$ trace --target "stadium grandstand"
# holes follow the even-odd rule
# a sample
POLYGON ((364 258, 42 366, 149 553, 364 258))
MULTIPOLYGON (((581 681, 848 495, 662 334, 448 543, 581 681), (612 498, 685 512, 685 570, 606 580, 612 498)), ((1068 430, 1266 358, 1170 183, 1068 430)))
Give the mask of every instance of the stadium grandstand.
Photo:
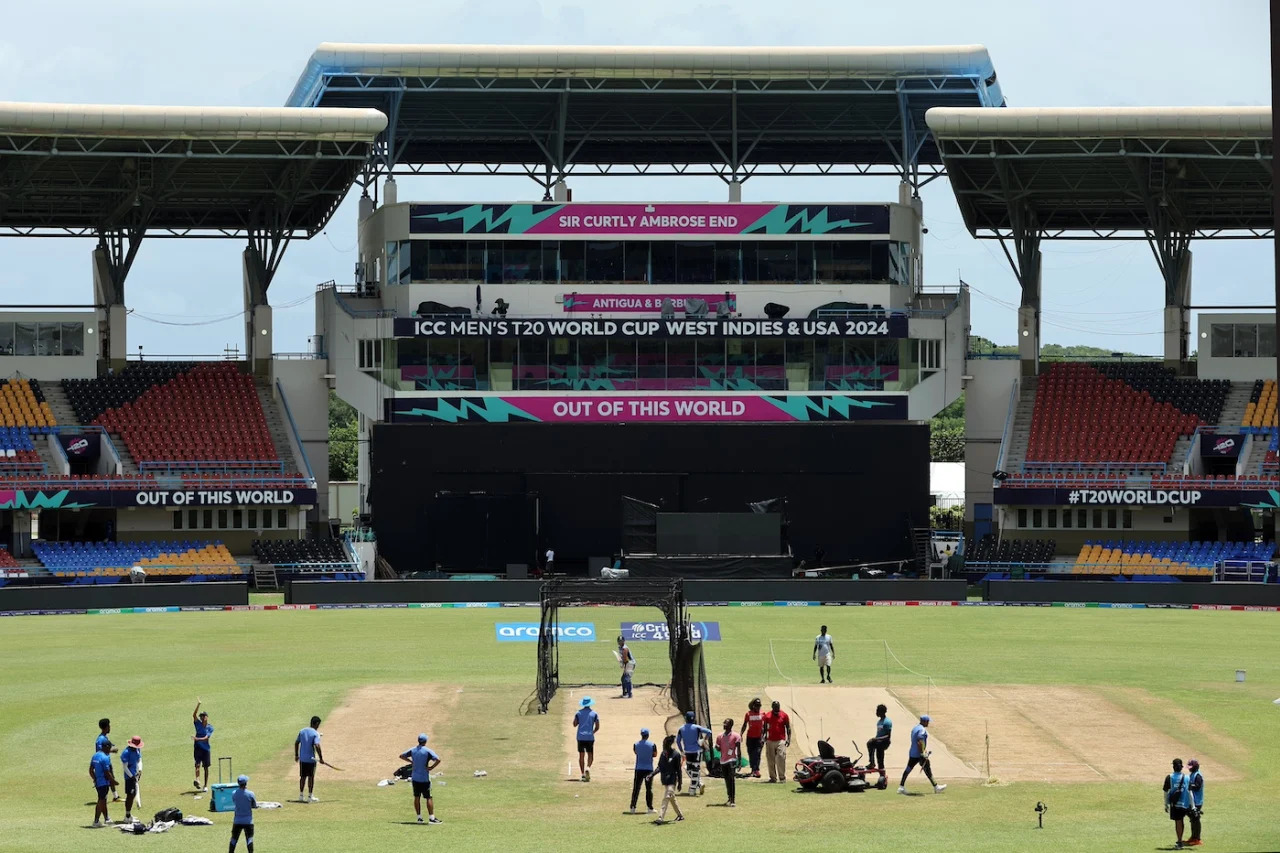
POLYGON ((785 48, 520 47, 330 44, 315 50, 283 108, 114 107, 0 103, 0 235, 93 238, 91 309, 0 308, 0 583, 101 583, 244 579, 263 587, 297 576, 350 580, 374 575, 520 577, 544 569, 594 575, 621 560, 633 576, 787 577, 798 571, 914 571, 929 565, 928 420, 964 393, 967 399, 964 568, 969 578, 1060 574, 1095 580, 1265 580, 1272 571, 1280 481, 1275 315, 1191 313, 1191 243, 1273 236, 1271 111, 1251 108, 1010 109, 985 47, 785 48), (1054 363, 1040 359, 1041 243, 1053 239, 1148 240, 1165 282, 1163 353, 1155 359, 1054 363), (194 237, 242 241, 245 357, 210 361, 129 358, 124 284, 145 240, 194 237), (1022 289, 1015 359, 968 354, 969 290, 925 281, 921 186, 947 176, 971 234, 1000 242, 1022 289), (343 199, 359 193, 355 273, 317 286, 314 349, 299 359, 274 354, 269 288, 289 243, 319 234, 343 199), (894 198, 778 203, 743 200, 754 176, 896 176, 894 198), (329 502, 326 427, 330 391, 358 410, 358 496, 353 533, 329 502), (594 179, 620 175, 704 176, 724 181, 723 199, 602 203, 582 198, 594 179), (446 195, 401 201, 397 179, 461 175, 526 176, 536 197, 483 203, 446 195))
POLYGON ((975 237, 1000 241, 1022 288, 1016 359, 968 358, 967 456, 971 570, 1022 574, 1059 573, 1120 580, 1265 580, 1274 570, 1277 494, 1275 396, 1275 313, 1200 313, 1196 330, 1191 329, 1191 245, 1198 240, 1273 238, 1274 230, 1271 112, 1268 108, 1132 108, 975 110, 943 108, 927 114, 967 226, 975 237), (1040 361, 1040 245, 1054 239, 1148 241, 1165 283, 1163 354, 1155 359, 1056 363, 1040 361))

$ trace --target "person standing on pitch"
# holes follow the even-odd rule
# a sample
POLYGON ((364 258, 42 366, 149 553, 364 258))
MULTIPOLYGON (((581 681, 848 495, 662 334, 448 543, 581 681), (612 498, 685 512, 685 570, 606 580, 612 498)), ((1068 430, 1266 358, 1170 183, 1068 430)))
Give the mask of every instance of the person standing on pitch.
POLYGON ((725 782, 728 799, 725 806, 732 808, 736 806, 736 777, 738 765, 740 760, 741 740, 739 734, 733 731, 733 718, 725 718, 723 725, 723 732, 715 741, 720 754, 720 770, 725 782))
POLYGON ((141 737, 135 736, 130 739, 126 748, 120 756, 125 779, 126 798, 125 803, 126 813, 125 818, 127 822, 132 821, 131 810, 137 795, 137 787, 140 780, 142 769, 142 761, 141 750, 144 745, 141 737))
POLYGON ((641 785, 644 784, 647 809, 647 814, 654 814, 653 801, 652 776, 654 772, 654 763, 658 753, 657 744, 649 740, 650 733, 648 728, 642 728, 640 732, 640 740, 633 745, 635 760, 633 786, 631 797, 629 814, 635 814, 641 785))
POLYGON ((745 736, 752 778, 760 778, 760 763, 763 746, 764 717, 761 700, 757 696, 750 701, 739 735, 745 736))
POLYGON ((322 721, 319 716, 313 716, 310 721, 310 725, 300 730, 295 741, 295 760, 299 768, 299 802, 319 802, 318 798, 314 795, 314 785, 317 763, 324 761, 320 742, 323 735, 317 730, 322 721))
POLYGON ((590 769, 594 760, 594 750, 595 736, 600 728, 600 721, 598 713, 592 708, 593 700, 588 696, 580 700, 580 707, 573 719, 573 724, 577 730, 577 743, 580 772, 580 782, 590 782, 590 769))
MULTIPOLYGON (((99 720, 100 733, 95 742, 95 754, 100 751, 104 741, 109 743, 110 739, 109 736, 111 727, 109 718, 103 718, 99 720)), ((120 799, 115 782, 114 781, 111 786, 112 801, 117 803, 120 799)), ((109 753, 119 752, 113 747, 109 753)))
POLYGON ((770 774, 769 783, 787 781, 786 762, 786 748, 790 746, 791 730, 788 714, 781 710, 779 701, 772 701, 770 712, 764 715, 764 720, 766 739, 765 744, 766 760, 770 774))
POLYGON ((659 775, 664 790, 661 813, 653 823, 659 825, 664 824, 668 805, 673 807, 676 815, 675 822, 683 821, 684 817, 677 800, 677 791, 682 788, 681 757, 675 746, 676 737, 669 735, 664 738, 662 751, 655 773, 659 775))
POLYGON ((1174 822, 1176 837, 1176 847, 1183 848, 1184 819, 1193 807, 1193 800, 1190 789, 1190 774, 1184 773, 1182 760, 1176 757, 1172 762, 1172 773, 1166 776, 1163 785, 1165 804, 1165 810, 1174 822))
POLYGON ((820 683, 831 683, 831 664, 834 654, 833 638, 827 634, 827 625, 821 625, 820 634, 816 637, 813 652, 813 658, 818 663, 820 675, 820 683))
POLYGON ((213 726, 208 723, 208 713, 200 711, 201 702, 199 698, 192 716, 195 732, 193 739, 193 750, 195 767, 193 785, 197 791, 208 789, 208 778, 211 759, 211 750, 210 737, 214 730, 213 726), (202 788, 200 781, 201 768, 203 768, 204 784, 202 788))
POLYGON ((930 715, 921 715, 919 723, 912 730, 908 764, 902 776, 898 790, 899 794, 907 794, 905 786, 908 775, 917 765, 921 767, 927 778, 933 786, 935 793, 941 793, 947 788, 946 784, 937 784, 932 776, 929 758, 930 753, 927 747, 928 734, 927 729, 931 721, 930 715))
POLYGON ((621 634, 617 639, 619 663, 621 667, 622 698, 633 698, 632 691, 632 678, 635 667, 635 659, 621 634))
POLYGON ((885 766, 885 756, 891 742, 892 722, 887 716, 887 707, 883 704, 878 704, 875 710, 877 718, 875 736, 866 743, 869 765, 868 769, 879 769, 880 780, 876 788, 883 789, 887 788, 887 776, 885 766))
POLYGON ((93 828, 98 828, 103 825, 110 826, 114 824, 108 816, 107 793, 117 784, 112 769, 110 755, 112 748, 111 740, 100 740, 99 748, 92 757, 89 767, 89 774, 94 786, 97 797, 95 805, 93 828))
POLYGON ((249 853, 253 853, 254 845, 254 834, 253 809, 258 807, 254 793, 246 788, 250 777, 242 774, 237 779, 237 788, 232 794, 232 801, 234 809, 232 831, 229 848, 229 853, 234 853, 240 836, 243 832, 249 853))
POLYGON ((676 737, 676 743, 684 757, 690 780, 690 796, 697 796, 704 793, 701 781, 702 753, 702 741, 704 737, 709 738, 713 737, 713 731, 696 724, 696 714, 692 711, 687 711, 685 715, 686 723, 679 728, 676 737))
POLYGON ((1189 778, 1189 787, 1192 797, 1192 807, 1188 813, 1188 817, 1190 825, 1190 838, 1187 846, 1198 846, 1202 845, 1201 836, 1201 816, 1203 808, 1204 790, 1204 779, 1200 771, 1200 765, 1197 759, 1191 759, 1187 764, 1187 774, 1189 778))
POLYGON ((412 766, 411 779, 417 823, 423 823, 421 811, 421 798, 426 797, 429 820, 430 824, 437 825, 443 822, 434 816, 434 806, 431 792, 430 771, 436 768, 441 762, 439 756, 427 747, 428 735, 424 733, 418 735, 418 745, 400 754, 399 759, 410 762, 412 766))

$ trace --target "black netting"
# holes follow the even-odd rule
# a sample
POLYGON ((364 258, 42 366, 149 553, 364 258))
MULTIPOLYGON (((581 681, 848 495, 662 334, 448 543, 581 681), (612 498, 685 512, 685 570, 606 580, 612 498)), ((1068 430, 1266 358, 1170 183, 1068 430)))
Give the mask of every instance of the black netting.
MULTIPOLYGON (((703 726, 711 727, 706 678, 701 645, 690 642, 689 618, 681 579, 653 579, 583 580, 556 578, 544 583, 541 590, 541 616, 537 655, 537 699, 539 711, 544 714, 559 687, 612 686, 589 680, 575 680, 572 673, 562 680, 558 632, 560 608, 590 605, 625 606, 652 606, 661 610, 669 627, 668 653, 671 666, 670 699, 683 713, 692 709, 703 726)), ((634 685, 667 688, 667 684, 645 682, 634 685)))
POLYGON ((622 496, 622 548, 624 553, 654 554, 657 550, 657 514, 659 509, 657 505, 627 496, 622 496))

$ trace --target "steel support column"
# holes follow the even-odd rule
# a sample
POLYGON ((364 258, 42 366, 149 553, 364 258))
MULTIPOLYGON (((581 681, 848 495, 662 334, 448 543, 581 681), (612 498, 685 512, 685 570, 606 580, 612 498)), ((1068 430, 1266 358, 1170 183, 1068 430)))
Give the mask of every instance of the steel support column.
POLYGON ((1027 200, 1017 174, 1009 161, 1001 159, 998 144, 993 141, 991 150, 1003 197, 1006 201, 1012 227, 1009 239, 1001 238, 1000 244, 1021 287, 1021 300, 1018 312, 1018 343, 1023 375, 1038 375, 1038 359, 1041 342, 1041 286, 1042 256, 1040 248, 1042 233, 1037 212, 1027 200), (1010 239, 1014 246, 1011 252, 1009 244, 1010 239))
POLYGON ((98 309, 98 351, 100 361, 114 369, 123 369, 127 355, 127 336, 125 298, 125 283, 145 233, 145 227, 138 226, 98 231, 98 244, 91 256, 95 303, 102 307, 98 309))

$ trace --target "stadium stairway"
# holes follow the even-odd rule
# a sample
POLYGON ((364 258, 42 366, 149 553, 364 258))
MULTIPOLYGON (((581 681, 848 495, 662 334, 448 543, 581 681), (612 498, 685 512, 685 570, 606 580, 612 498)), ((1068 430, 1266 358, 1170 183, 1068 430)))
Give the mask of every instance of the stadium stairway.
POLYGON ((274 397, 271 387, 265 379, 255 377, 255 386, 264 414, 269 435, 278 457, 285 465, 286 473, 305 472, 303 461, 294 453, 288 436, 289 428, 282 406, 274 397))
POLYGON ((1005 455, 1004 467, 1006 471, 1020 471, 1026 459, 1031 424, 1033 415, 1038 377, 1023 377, 1021 384, 1020 396, 1015 407, 1014 421, 1010 429, 1009 446, 1005 455))
MULTIPOLYGON (((46 398, 58 424, 70 425, 79 423, 65 390, 61 384, 52 382, 42 387, 46 398)), ((123 476, 138 476, 138 466, 117 434, 111 434, 111 441, 121 459, 123 476)), ((59 470, 53 463, 52 456, 46 462, 49 467, 49 471, 55 473, 59 470)), ((49 454, 46 444, 42 452, 42 458, 49 454)))

